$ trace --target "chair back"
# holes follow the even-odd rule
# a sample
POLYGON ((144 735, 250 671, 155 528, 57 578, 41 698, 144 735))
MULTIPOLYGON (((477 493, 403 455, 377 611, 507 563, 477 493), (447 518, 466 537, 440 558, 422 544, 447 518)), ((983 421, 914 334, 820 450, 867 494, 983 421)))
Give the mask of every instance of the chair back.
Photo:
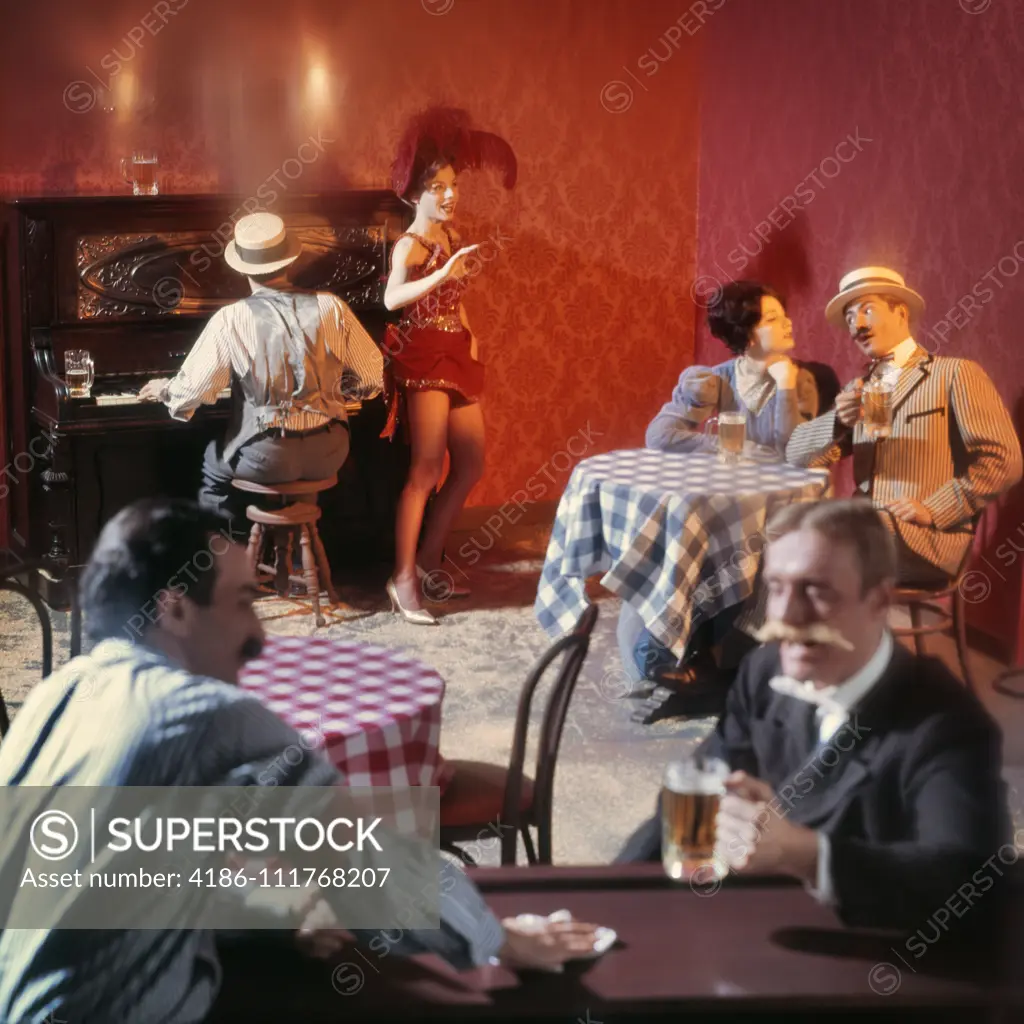
MULTIPOLYGON (((42 679, 48 677, 52 671, 53 650, 52 627, 48 611, 39 595, 12 575, 0 577, 0 590, 15 593, 26 599, 32 606, 40 623, 42 644, 42 679)), ((0 737, 6 734, 10 725, 10 721, 1 690, 0 692, 0 737)), ((25 566, 20 566, 11 571, 19 573, 25 571, 25 566)))
MULTIPOLYGON (((520 820, 520 805, 532 702, 536 689, 550 667, 562 659, 542 717, 538 742, 533 802, 529 817, 538 829, 538 863, 551 864, 551 826, 553 791, 556 762, 569 705, 579 674, 589 649, 589 643, 598 615, 597 605, 590 604, 572 631, 552 644, 532 668, 520 694, 502 812, 504 823, 520 820)), ((515 863, 517 834, 502 834, 502 863, 515 863)))

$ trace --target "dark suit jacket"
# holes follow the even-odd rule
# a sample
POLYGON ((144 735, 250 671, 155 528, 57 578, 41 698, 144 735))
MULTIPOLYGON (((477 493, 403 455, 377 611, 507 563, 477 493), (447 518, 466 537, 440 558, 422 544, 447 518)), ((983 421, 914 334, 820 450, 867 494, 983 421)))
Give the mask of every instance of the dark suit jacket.
MULTIPOLYGON (((920 927, 948 900, 973 881, 976 901, 1007 870, 997 853, 1010 839, 1011 830, 1001 769, 1001 738, 996 725, 979 703, 937 659, 917 657, 898 644, 882 678, 851 712, 849 722, 823 748, 818 746, 815 706, 772 691, 768 682, 779 673, 778 644, 762 646, 745 659, 728 696, 726 709, 704 751, 770 784, 778 797, 776 813, 794 823, 824 831, 830 838, 832 882, 840 918, 847 924, 880 927, 920 927)), ((630 838, 618 861, 660 858, 659 820, 651 819, 630 838)))

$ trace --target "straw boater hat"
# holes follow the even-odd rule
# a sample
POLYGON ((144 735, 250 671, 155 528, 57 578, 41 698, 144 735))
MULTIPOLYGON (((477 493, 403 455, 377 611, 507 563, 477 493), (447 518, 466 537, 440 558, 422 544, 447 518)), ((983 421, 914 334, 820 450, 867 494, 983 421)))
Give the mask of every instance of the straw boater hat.
POLYGON ((874 266, 857 269, 845 275, 839 283, 839 293, 826 305, 825 316, 827 321, 834 326, 843 326, 845 308, 853 301, 866 295, 874 294, 894 297, 907 305, 912 318, 924 311, 925 303, 921 295, 907 287, 902 276, 889 268, 874 266))
POLYGON ((224 257, 229 266, 240 273, 250 275, 265 275, 282 269, 296 260, 301 253, 301 244, 298 239, 288 234, 282 219, 272 213, 261 212, 245 216, 236 223, 234 231, 234 240, 228 243, 225 249, 224 257))

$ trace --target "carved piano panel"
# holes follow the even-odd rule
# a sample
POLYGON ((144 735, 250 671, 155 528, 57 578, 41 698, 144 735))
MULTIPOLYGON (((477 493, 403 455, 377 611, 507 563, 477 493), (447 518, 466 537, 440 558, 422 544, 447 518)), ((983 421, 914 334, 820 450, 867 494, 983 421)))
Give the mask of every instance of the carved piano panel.
MULTIPOLYGON (((223 245, 207 232, 167 232, 154 234, 89 235, 77 239, 75 263, 78 274, 76 318, 83 320, 207 314, 250 293, 246 279, 229 268, 222 257, 223 245)), ((332 290, 356 310, 381 305, 386 233, 383 226, 343 228, 314 226, 294 228, 303 245, 303 254, 291 276, 296 286, 332 290)))

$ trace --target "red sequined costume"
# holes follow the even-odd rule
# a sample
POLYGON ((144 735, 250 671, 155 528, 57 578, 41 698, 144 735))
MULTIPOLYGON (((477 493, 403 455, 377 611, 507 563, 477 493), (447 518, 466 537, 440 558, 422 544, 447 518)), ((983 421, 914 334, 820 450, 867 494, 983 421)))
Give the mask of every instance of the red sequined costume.
MULTIPOLYGON (((469 280, 465 277, 458 280, 447 279, 420 299, 406 306, 400 323, 388 327, 383 347, 385 355, 385 391, 389 406, 388 422, 381 436, 393 437, 398 420, 402 396, 406 390, 442 390, 448 392, 453 405, 469 404, 481 397, 484 381, 484 365, 471 357, 472 336, 461 320, 460 303, 469 280)), ((506 189, 514 187, 518 165, 510 145, 499 136, 474 128, 467 112, 456 108, 432 107, 411 120, 403 135, 392 170, 392 187, 403 200, 420 182, 426 168, 449 163, 457 173, 485 166, 500 169, 506 189)), ((460 248, 444 225, 449 251, 419 235, 408 233, 430 252, 422 266, 409 268, 407 280, 415 281, 436 271, 460 248)))
MULTIPOLYGON (((386 359, 385 386, 389 408, 388 421, 382 436, 393 437, 399 416, 401 393, 406 390, 442 390, 448 392, 453 406, 471 403, 481 397, 484 381, 484 364, 471 357, 471 335, 460 318, 460 304, 469 280, 464 277, 458 280, 447 279, 426 295, 405 307, 401 322, 388 326, 383 347, 386 359)), ((409 270, 408 280, 413 281, 429 275, 443 265, 458 247, 446 227, 450 252, 417 234, 407 233, 431 253, 425 263, 409 270)))

